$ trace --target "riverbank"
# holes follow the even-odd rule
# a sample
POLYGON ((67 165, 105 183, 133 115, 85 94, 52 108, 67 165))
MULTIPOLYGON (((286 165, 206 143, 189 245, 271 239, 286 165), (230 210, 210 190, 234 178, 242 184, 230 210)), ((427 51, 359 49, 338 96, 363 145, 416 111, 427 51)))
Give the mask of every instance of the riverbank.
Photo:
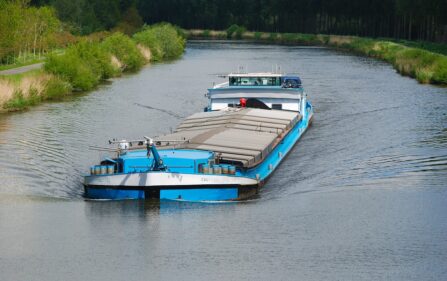
POLYGON ((183 54, 185 46, 185 39, 177 28, 169 24, 157 24, 150 26, 146 26, 139 32, 130 37, 122 33, 117 32, 104 37, 95 39, 91 37, 82 38, 79 42, 65 49, 64 54, 50 54, 46 59, 42 69, 33 70, 28 72, 10 75, 0 75, 0 112, 15 111, 22 110, 46 100, 53 100, 76 92, 92 90, 107 79, 120 76, 123 72, 136 72, 145 64, 178 58, 183 54))
MULTIPOLYGON (((233 26, 225 31, 203 30, 189 30, 186 32, 188 39, 241 39, 280 44, 299 45, 327 46, 383 60, 391 64, 400 74, 414 78, 421 83, 426 84, 447 85, 447 56, 440 53, 437 53, 420 48, 425 45, 414 42, 399 43, 385 40, 379 40, 368 38, 364 38, 353 36, 327 35, 318 34, 280 33, 252 32, 247 31, 242 27, 233 26), (420 46, 419 48, 409 46, 420 46)), ((429 49, 438 49, 443 53, 447 48, 442 48, 433 44, 429 44, 429 49)))

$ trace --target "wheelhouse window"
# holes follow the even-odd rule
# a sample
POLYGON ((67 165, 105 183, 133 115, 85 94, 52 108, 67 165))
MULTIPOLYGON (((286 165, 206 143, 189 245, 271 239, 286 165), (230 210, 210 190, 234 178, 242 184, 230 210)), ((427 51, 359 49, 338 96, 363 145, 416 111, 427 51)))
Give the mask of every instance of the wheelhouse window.
POLYGON ((230 77, 229 80, 229 85, 232 86, 279 86, 281 85, 281 81, 280 77, 230 77))
POLYGON ((275 110, 282 110, 282 104, 272 104, 272 109, 275 110))

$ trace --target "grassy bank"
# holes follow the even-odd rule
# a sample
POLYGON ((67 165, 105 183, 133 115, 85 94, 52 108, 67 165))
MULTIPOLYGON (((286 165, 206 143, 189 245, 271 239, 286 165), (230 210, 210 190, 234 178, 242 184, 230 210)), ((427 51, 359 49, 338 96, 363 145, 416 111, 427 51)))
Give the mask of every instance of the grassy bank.
POLYGON ((0 76, 0 111, 12 111, 21 110, 47 100, 54 99, 80 91, 85 91, 93 89, 104 80, 119 76, 124 72, 136 72, 144 65, 151 62, 177 58, 182 55, 185 47, 185 39, 179 33, 177 28, 169 24, 157 24, 152 26, 146 26, 131 37, 118 32, 95 39, 87 37, 67 48, 63 54, 50 54, 46 59, 43 69, 24 73, 16 75, 0 76))
POLYGON ((223 39, 245 39, 282 44, 327 46, 345 50, 358 54, 376 58, 383 60, 393 65, 396 70, 403 75, 412 77, 416 79, 421 83, 426 83, 442 85, 447 85, 447 57, 445 53, 447 49, 443 44, 439 44, 407 41, 396 42, 351 36, 303 34, 287 33, 278 33, 248 32, 242 27, 232 26, 225 31, 199 30, 189 30, 187 33, 188 38, 223 39))

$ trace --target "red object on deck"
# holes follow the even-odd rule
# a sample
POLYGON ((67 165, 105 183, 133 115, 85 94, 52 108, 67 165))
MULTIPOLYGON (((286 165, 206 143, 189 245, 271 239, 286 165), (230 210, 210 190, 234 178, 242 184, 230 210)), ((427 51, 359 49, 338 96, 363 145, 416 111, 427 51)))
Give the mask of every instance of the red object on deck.
POLYGON ((246 104, 247 100, 244 98, 240 98, 240 106, 244 108, 245 106, 246 108, 246 104))

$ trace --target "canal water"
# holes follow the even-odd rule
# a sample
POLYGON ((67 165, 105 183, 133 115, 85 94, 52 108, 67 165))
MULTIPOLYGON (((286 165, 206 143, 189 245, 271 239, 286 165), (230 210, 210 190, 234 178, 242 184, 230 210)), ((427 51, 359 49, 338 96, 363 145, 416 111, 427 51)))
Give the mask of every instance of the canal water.
POLYGON ((190 42, 183 58, 174 62, 149 66, 136 74, 121 77, 95 91, 62 101, 47 103, 24 112, 0 116, 0 280, 342 280, 447 280, 447 89, 419 84, 414 80, 398 75, 389 64, 324 48, 263 45, 245 43, 190 42), (132 201, 84 201, 80 176, 105 153, 89 150, 89 146, 106 146, 109 139, 140 138, 144 135, 154 136, 170 132, 185 116, 202 110, 206 104, 205 89, 223 80, 215 76, 243 68, 249 71, 268 71, 279 66, 286 72, 299 73, 316 111, 313 125, 264 187, 258 197, 244 202, 207 204, 203 203, 132 201))

